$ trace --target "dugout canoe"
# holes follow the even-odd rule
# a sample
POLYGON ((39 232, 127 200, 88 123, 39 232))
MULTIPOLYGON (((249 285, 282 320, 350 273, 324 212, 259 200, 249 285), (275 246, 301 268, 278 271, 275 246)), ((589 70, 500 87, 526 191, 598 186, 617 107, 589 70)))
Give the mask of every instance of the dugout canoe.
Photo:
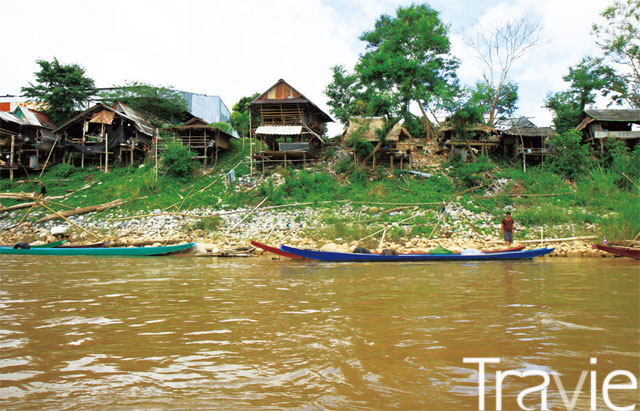
POLYGON ((0 247, 0 254, 27 255, 44 255, 67 256, 121 256, 125 257, 146 256, 156 256, 171 255, 189 252, 195 247, 196 242, 186 244, 169 246, 149 247, 115 247, 111 248, 107 247, 101 248, 48 248, 14 249, 10 247, 0 247))
POLYGON ((612 246, 608 246, 596 244, 592 244, 592 247, 599 250, 621 256, 632 258, 640 261, 640 249, 627 247, 612 246))
POLYGON ((303 249, 282 245, 280 249, 285 252, 309 259, 322 261, 339 262, 384 262, 407 261, 477 261, 510 260, 529 259, 548 254, 554 251, 554 248, 544 248, 522 251, 516 251, 492 253, 481 253, 473 255, 453 254, 405 254, 389 255, 348 253, 321 251, 303 249))

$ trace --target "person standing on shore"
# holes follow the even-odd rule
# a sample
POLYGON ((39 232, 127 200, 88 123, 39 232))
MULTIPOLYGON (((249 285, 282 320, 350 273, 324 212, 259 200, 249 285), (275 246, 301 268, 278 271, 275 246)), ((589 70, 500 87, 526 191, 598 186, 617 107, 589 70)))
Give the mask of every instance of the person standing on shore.
POLYGON ((511 213, 507 212, 505 217, 501 223, 501 232, 507 244, 507 247, 510 247, 512 242, 513 242, 513 238, 515 231, 514 225, 514 221, 511 217, 511 213))

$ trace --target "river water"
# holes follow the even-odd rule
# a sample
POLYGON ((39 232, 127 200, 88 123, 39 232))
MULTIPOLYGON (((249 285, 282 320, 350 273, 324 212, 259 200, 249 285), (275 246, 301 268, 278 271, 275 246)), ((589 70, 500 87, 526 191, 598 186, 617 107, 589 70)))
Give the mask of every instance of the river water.
MULTIPOLYGON (((640 265, 629 259, 542 259, 512 262, 446 263, 315 263, 273 260, 266 258, 227 259, 170 257, 152 258, 105 258, 0 256, 0 409, 182 409, 205 408, 238 409, 273 408, 328 409, 409 409, 442 410, 479 409, 478 364, 464 363, 463 358, 498 357, 500 364, 486 364, 486 408, 496 409, 495 371, 535 370, 558 374, 570 401, 582 371, 596 371, 597 409, 608 409, 600 393, 603 379, 613 370, 626 370, 640 377, 640 265)), ((519 409, 515 399, 522 390, 542 383, 542 377, 507 377, 502 384, 502 409, 519 409)), ((620 407, 640 402, 638 390, 612 390, 611 401, 620 407)), ((550 409, 566 409, 558 386, 552 378, 547 392, 550 409)), ((586 379, 574 409, 590 408, 590 378, 586 379)), ((526 396, 523 404, 539 408, 542 396, 539 391, 526 396)))

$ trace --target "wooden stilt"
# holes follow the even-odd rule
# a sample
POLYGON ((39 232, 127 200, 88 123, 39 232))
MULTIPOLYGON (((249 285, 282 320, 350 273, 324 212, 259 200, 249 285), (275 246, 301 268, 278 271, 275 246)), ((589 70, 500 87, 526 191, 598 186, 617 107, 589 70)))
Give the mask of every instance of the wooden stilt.
POLYGON ((10 171, 10 180, 13 181, 14 177, 14 171, 13 167, 14 163, 14 159, 15 139, 15 135, 11 135, 10 155, 9 163, 10 171))

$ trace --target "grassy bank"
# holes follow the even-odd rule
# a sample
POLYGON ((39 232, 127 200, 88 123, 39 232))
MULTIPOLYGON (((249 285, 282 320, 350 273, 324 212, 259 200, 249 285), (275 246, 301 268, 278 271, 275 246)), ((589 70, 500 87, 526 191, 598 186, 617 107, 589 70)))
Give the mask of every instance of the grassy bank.
MULTIPOLYGON (((72 195, 60 202, 70 207, 97 205, 119 198, 126 202, 117 211, 123 215, 138 215, 160 210, 167 212, 183 212, 204 208, 216 210, 255 206, 266 198, 263 207, 299 203, 311 203, 314 208, 326 210, 323 227, 308 228, 308 236, 329 239, 339 237, 348 241, 363 237, 379 227, 404 219, 414 211, 406 208, 399 212, 380 212, 415 204, 420 209, 431 210, 413 219, 407 231, 395 225, 388 230, 387 238, 393 239, 410 236, 428 236, 441 216, 443 205, 449 200, 475 213, 487 213, 491 217, 471 222, 480 233, 495 233, 504 212, 512 207, 515 220, 523 227, 525 235, 541 226, 545 226, 545 236, 604 235, 611 240, 632 239, 640 230, 640 198, 638 188, 620 188, 616 182, 620 176, 611 171, 596 167, 590 173, 571 182, 548 170, 537 167, 529 168, 525 174, 519 167, 498 165, 482 159, 478 165, 458 167, 448 163, 424 171, 431 173, 430 178, 409 174, 401 170, 390 171, 384 166, 370 172, 355 168, 349 160, 325 161, 304 170, 274 169, 265 180, 257 172, 251 177, 248 159, 249 149, 239 141, 233 141, 231 150, 219 157, 216 166, 206 171, 199 170, 187 178, 173 177, 165 167, 148 164, 138 168, 117 168, 106 174, 96 169, 82 169, 62 164, 51 166, 42 177, 50 196, 72 195), (357 219, 334 213, 335 208, 350 203, 354 210, 359 210, 357 219), (485 189, 502 182, 495 195, 485 196, 485 189), (229 183, 228 172, 233 168, 237 178, 234 184, 229 183), (480 188, 464 191, 476 185, 480 188)), ((1 180, 0 192, 38 192, 37 183, 1 180)), ((203 219, 196 228, 215 232, 218 222, 203 219)), ((2 206, 9 206, 21 202, 16 200, 2 200, 2 206)), ((13 213, 13 218, 19 218, 26 210, 13 213)))

